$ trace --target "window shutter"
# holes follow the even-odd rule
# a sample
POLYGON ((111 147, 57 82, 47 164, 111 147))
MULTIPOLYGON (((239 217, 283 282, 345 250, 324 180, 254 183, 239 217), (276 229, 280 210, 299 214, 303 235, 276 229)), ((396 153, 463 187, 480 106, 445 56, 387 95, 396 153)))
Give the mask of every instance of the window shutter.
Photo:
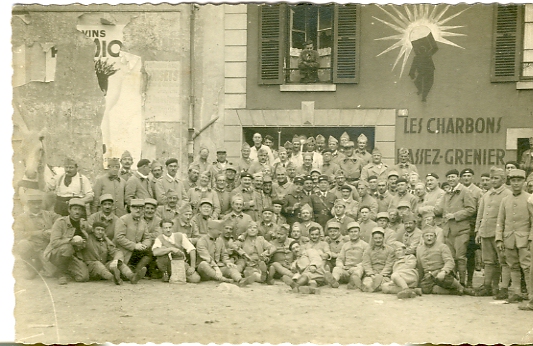
POLYGON ((493 33, 493 49, 491 79, 492 82, 507 82, 518 81, 520 74, 521 53, 522 23, 522 6, 512 4, 508 5, 496 4, 494 12, 493 33))
POLYGON ((360 25, 360 5, 335 5, 334 32, 334 48, 333 71, 333 83, 358 83, 359 79, 359 47, 360 25))
POLYGON ((283 36, 285 33, 284 26, 283 7, 280 3, 275 5, 261 5, 260 10, 260 30, 259 55, 260 59, 259 70, 259 84, 283 84, 283 36))

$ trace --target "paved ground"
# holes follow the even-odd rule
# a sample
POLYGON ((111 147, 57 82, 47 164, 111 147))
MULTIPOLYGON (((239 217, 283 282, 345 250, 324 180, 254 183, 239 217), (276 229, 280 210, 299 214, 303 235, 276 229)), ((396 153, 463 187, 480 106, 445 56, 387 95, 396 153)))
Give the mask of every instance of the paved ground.
POLYGON ((278 282, 273 286, 254 284, 246 288, 239 288, 234 285, 209 282, 199 284, 173 285, 157 281, 143 280, 134 286, 127 282, 121 287, 108 282, 70 283, 60 287, 55 279, 46 279, 51 295, 41 278, 30 280, 19 280, 15 285, 16 309, 16 340, 20 342, 66 343, 83 342, 109 342, 160 343, 164 342, 232 343, 255 342, 275 344, 285 342, 296 344, 309 342, 318 344, 339 343, 398 343, 402 344, 423 342, 442 343, 486 343, 533 343, 533 313, 518 310, 516 304, 501 304, 489 298, 428 295, 409 300, 400 300, 391 295, 347 291, 344 284, 338 289, 322 288, 320 295, 304 295, 291 293, 283 283, 278 282))

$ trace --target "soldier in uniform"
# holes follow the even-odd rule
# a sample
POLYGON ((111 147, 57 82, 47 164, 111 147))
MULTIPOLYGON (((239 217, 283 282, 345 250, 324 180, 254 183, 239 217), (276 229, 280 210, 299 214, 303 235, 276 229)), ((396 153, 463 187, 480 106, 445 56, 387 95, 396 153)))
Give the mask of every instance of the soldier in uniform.
POLYGON ((371 158, 371 162, 363 166, 361 173, 361 180, 367 180, 369 176, 375 175, 378 179, 382 178, 386 179, 389 170, 389 166, 382 162, 382 156, 381 152, 378 148, 374 148, 372 152, 371 158))
POLYGON ((408 180, 411 172, 415 172, 418 173, 418 169, 417 168, 414 164, 410 163, 410 157, 409 150, 405 148, 400 148, 399 151, 399 163, 393 166, 392 167, 391 169, 398 172, 399 173, 399 177, 402 177, 408 180))
POLYGON ((108 161, 108 169, 106 173, 97 178, 93 186, 94 197, 92 203, 92 213, 98 212, 98 208, 101 204, 100 197, 105 194, 109 194, 112 196, 114 204, 113 209, 114 213, 119 217, 126 214, 125 205, 125 189, 126 181, 118 175, 120 164, 118 158, 110 158, 108 161))
POLYGON ((133 170, 132 172, 131 167, 133 164, 133 158, 129 151, 126 150, 121 156, 120 163, 122 167, 119 173, 119 177, 122 178, 126 183, 133 174, 133 170))
POLYGON ((285 197, 286 203, 283 209, 282 213, 286 218, 288 223, 291 225, 298 220, 301 207, 306 204, 312 204, 310 197, 306 195, 303 191, 304 178, 296 177, 294 181, 294 189, 289 193, 285 197))
POLYGON ((331 136, 329 136, 328 141, 328 149, 331 150, 333 159, 332 158, 332 162, 339 164, 339 163, 343 158, 344 160, 344 156, 339 150, 338 141, 335 137, 331 136))
MULTIPOLYGON (((508 177, 510 179, 512 195, 503 197, 499 210, 496 226, 496 230, 495 239, 497 248, 501 251, 505 251, 506 260, 511 272, 511 294, 509 294, 508 303, 518 302, 522 300, 521 291, 521 268, 527 281, 530 274, 531 258, 530 251, 533 240, 533 203, 529 200, 531 195, 522 190, 526 176, 525 171, 516 169, 509 172, 508 177)), ((526 283, 529 294, 533 293, 528 281, 526 283)))
POLYGON ((57 196, 54 211, 58 214, 64 216, 69 215, 68 208, 69 204, 68 203, 70 199, 75 198, 80 199, 86 206, 82 211, 82 216, 85 220, 87 217, 87 205, 93 201, 94 197, 94 193, 89 179, 78 171, 78 164, 73 160, 67 157, 64 164, 65 174, 58 178, 55 191, 57 196))
POLYGON ((125 192, 125 201, 128 206, 130 205, 132 199, 137 199, 154 198, 154 194, 150 180, 148 176, 150 172, 150 161, 147 159, 141 159, 137 164, 138 170, 130 177, 126 183, 125 192))
POLYGON ((378 194, 376 198, 376 200, 378 204, 378 213, 383 212, 388 212, 390 204, 391 201, 393 196, 391 194, 388 189, 388 183, 386 179, 382 178, 380 178, 377 182, 377 190, 378 194))
POLYGON ((99 197, 100 199, 100 211, 90 215, 87 221, 90 227, 95 222, 102 222, 105 226, 106 236, 110 239, 114 238, 115 225, 119 218, 114 212, 114 205, 115 205, 113 197, 111 194, 104 194, 99 197))
POLYGON ((222 172, 223 174, 227 168, 229 166, 233 165, 232 163, 227 160, 227 153, 225 149, 218 149, 216 152, 217 160, 212 164, 211 169, 211 176, 213 180, 213 186, 217 175, 222 172))
POLYGON ((303 163, 303 159, 301 149, 302 144, 299 136, 295 134, 293 137, 292 142, 292 154, 291 152, 290 162, 295 166, 293 167, 298 167, 302 166, 303 163))
POLYGON ((340 137, 340 145, 339 143, 341 153, 345 154, 345 148, 348 144, 349 141, 350 143, 350 138, 346 131, 340 137))
POLYGON ((316 137, 316 149, 315 149, 317 153, 322 153, 326 148, 326 140, 324 136, 320 134, 319 133, 316 137))
POLYGON ((169 158, 165 163, 167 169, 167 173, 156 184, 156 190, 155 197, 159 204, 163 205, 167 204, 167 194, 171 189, 175 193, 178 198, 178 201, 184 200, 188 200, 187 195, 188 190, 185 190, 185 187, 182 181, 178 178, 177 174, 179 167, 177 158, 169 158))
POLYGON ((321 225, 325 230, 326 223, 332 216, 331 211, 337 198, 334 194, 329 191, 329 180, 327 176, 323 175, 319 177, 318 188, 320 189, 314 194, 311 197, 315 221, 321 225))
POLYGON ((239 178, 237 175, 237 167, 231 165, 226 168, 226 169, 224 173, 226 178, 226 191, 230 192, 236 188, 238 186, 239 182, 239 178))
POLYGON ((292 277, 293 273, 291 271, 291 265, 294 260, 294 256, 292 252, 289 248, 289 246, 294 240, 288 237, 288 232, 290 227, 287 223, 279 227, 276 232, 276 237, 270 242, 276 249, 270 259, 266 283, 270 285, 274 284, 274 279, 280 278, 283 276, 292 277))
POLYGON ((196 187, 199 176, 200 170, 198 166, 194 165, 189 165, 188 170, 187 176, 187 180, 183 181, 183 188, 186 194, 191 188, 192 188, 196 187))
POLYGON ((363 166, 362 162, 354 153, 354 144, 352 141, 348 141, 344 146, 344 150, 345 158, 339 162, 340 167, 343 171, 345 175, 347 182, 354 184, 360 177, 361 171, 363 166))
POLYGON ((378 204, 375 198, 369 194, 369 186, 368 182, 362 180, 357 183, 357 191, 359 195, 359 205, 368 207, 370 211, 370 219, 375 220, 378 210, 378 204))
POLYGON ((357 147, 355 150, 354 154, 359 157, 363 167, 373 161, 373 155, 368 152, 367 149, 368 139, 362 132, 357 139, 357 147))
POLYGON ((224 215, 230 210, 231 198, 230 191, 226 190, 227 185, 226 176, 223 172, 219 172, 215 177, 215 182, 213 190, 215 191, 218 198, 218 202, 220 206, 220 216, 224 215))
POLYGON ((253 220, 250 215, 243 213, 244 203, 244 199, 242 194, 236 194, 232 196, 231 203, 231 211, 222 218, 227 224, 231 224, 234 231, 233 237, 236 239, 243 233, 245 232, 249 224, 253 220))
POLYGON ((390 280, 390 276, 392 272, 392 268, 394 263, 395 250, 384 242, 385 231, 380 227, 375 227, 372 231, 372 241, 369 247, 364 251, 362 265, 363 263, 364 275, 362 282, 362 290, 365 292, 374 292, 381 289, 382 284, 390 280))
POLYGON ((47 270, 51 275, 55 269, 51 265, 43 256, 44 251, 50 241, 51 229, 55 222, 60 216, 52 211, 43 210, 42 205, 43 195, 39 190, 34 193, 27 195, 28 210, 16 217, 13 225, 14 237, 13 253, 15 254, 15 259, 18 263, 18 259, 22 259, 27 270, 25 277, 29 279, 34 278, 41 269, 47 270))
POLYGON ((237 165, 238 169, 237 173, 247 172, 252 162, 252 160, 250 157, 250 146, 248 143, 244 142, 241 149, 241 156, 238 161, 236 167, 237 165))
POLYGON ((288 180, 286 170, 284 167, 280 167, 278 166, 275 171, 276 181, 272 185, 272 197, 275 199, 283 199, 287 194, 293 190, 294 184, 288 180))

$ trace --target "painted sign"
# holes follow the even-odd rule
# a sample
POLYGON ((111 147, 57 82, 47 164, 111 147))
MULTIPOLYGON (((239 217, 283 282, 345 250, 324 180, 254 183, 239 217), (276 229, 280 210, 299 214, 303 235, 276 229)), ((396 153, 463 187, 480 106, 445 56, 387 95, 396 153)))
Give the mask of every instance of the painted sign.
POLYGON ((146 72, 148 76, 148 81, 146 91, 146 97, 144 105, 144 113, 147 121, 175 122, 181 120, 180 83, 181 85, 180 72, 180 61, 145 61, 144 66, 146 72))

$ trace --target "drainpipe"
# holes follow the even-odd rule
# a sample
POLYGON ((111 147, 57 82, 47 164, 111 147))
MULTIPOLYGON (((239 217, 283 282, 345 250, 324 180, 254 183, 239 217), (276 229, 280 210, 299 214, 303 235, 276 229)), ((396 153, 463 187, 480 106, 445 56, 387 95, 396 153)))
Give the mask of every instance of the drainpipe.
POLYGON ((196 100, 195 93, 195 88, 194 84, 195 80, 194 75, 195 77, 194 58, 195 34, 195 12, 197 8, 195 4, 190 4, 190 69, 189 74, 190 78, 189 104, 188 125, 188 135, 187 152, 189 165, 193 161, 194 157, 194 126, 195 104, 196 100))

